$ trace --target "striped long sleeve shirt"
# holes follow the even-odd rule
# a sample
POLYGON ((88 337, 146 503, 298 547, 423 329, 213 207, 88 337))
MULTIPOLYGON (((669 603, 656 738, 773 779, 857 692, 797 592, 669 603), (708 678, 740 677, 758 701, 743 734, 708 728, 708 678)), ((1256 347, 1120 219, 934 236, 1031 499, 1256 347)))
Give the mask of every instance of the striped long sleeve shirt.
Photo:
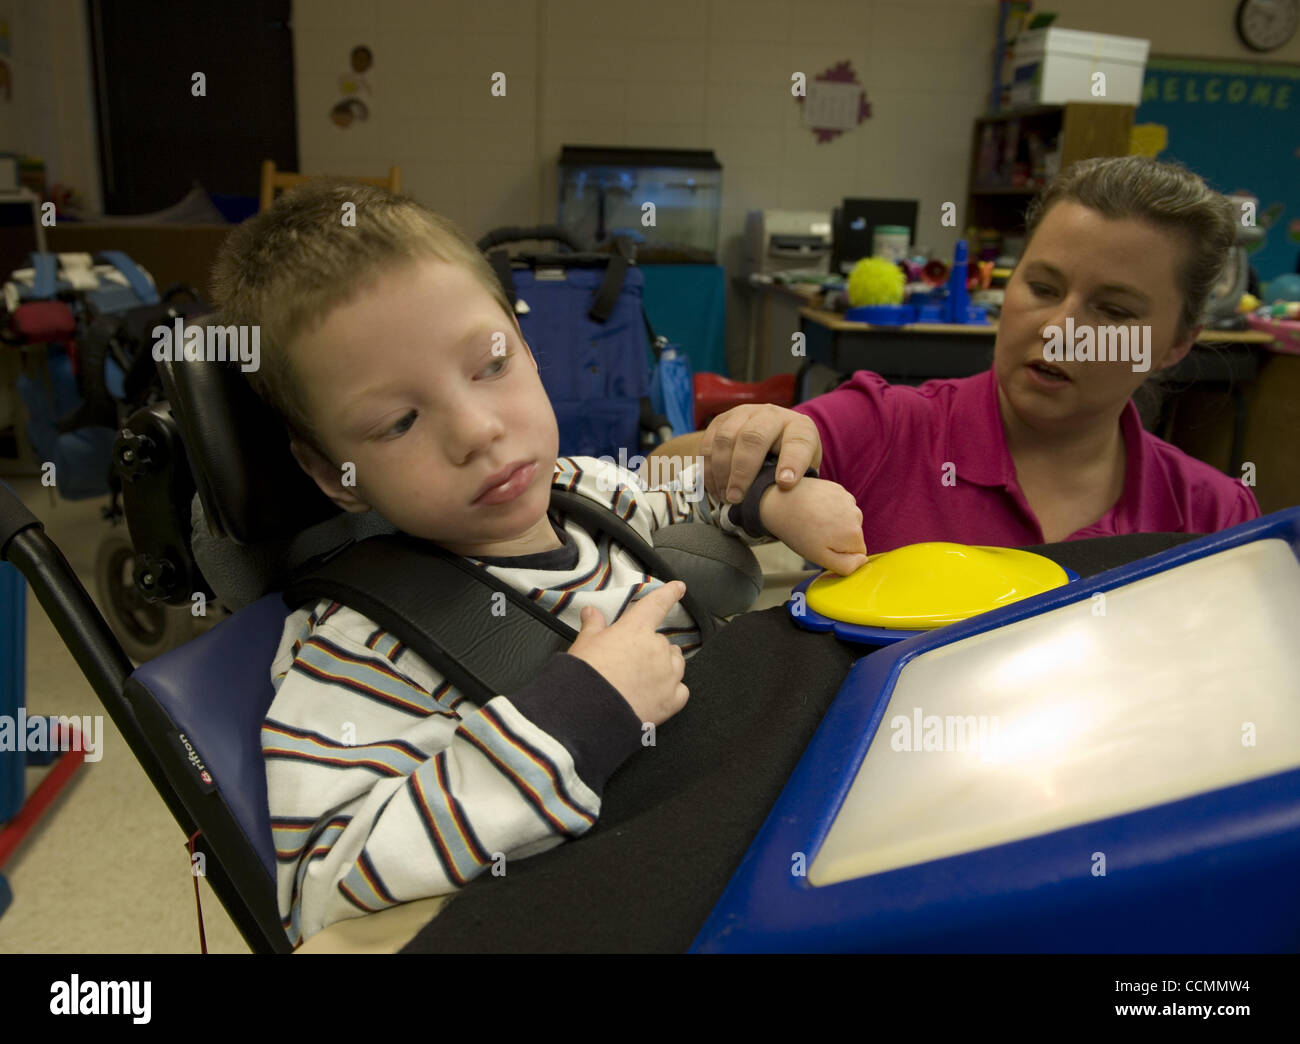
MULTIPOLYGON (((334 922, 408 901, 449 893, 488 869, 502 873, 508 861, 537 854, 589 830, 599 815, 604 782, 642 743, 642 724, 626 700, 589 664, 567 653, 554 654, 529 686, 476 706, 410 649, 360 613, 327 599, 289 614, 272 669, 275 697, 261 731, 277 865, 278 903, 285 930, 295 945, 334 922)), ((470 558, 577 631, 583 607, 597 607, 611 625, 631 603, 660 586, 624 548, 553 510, 549 516, 562 548, 515 558, 470 558)), ((659 527, 687 521, 708 522, 752 545, 772 539, 755 533, 756 498, 741 505, 747 529, 733 523, 729 507, 706 494, 695 464, 683 474, 679 489, 641 489, 634 475, 608 460, 564 456, 556 461, 553 484, 588 497, 617 513, 648 542, 659 527)), ((689 656, 700 646, 699 629, 679 602, 658 629, 689 656)))

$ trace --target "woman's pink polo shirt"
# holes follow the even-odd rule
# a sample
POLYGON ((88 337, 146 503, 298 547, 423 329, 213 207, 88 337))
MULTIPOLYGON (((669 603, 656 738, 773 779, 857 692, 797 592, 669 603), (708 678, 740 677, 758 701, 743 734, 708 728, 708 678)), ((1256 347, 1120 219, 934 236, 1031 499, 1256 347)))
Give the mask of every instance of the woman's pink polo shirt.
MULTIPOLYGON (((892 385, 871 371, 859 371, 838 389, 793 407, 816 423, 823 447, 820 477, 838 482, 854 495, 864 515, 863 532, 868 554, 922 541, 947 541, 978 545, 1016 547, 1044 543, 1042 530, 1019 485, 1001 422, 993 369, 970 378, 932 380, 918 387, 892 385)), ((1115 505, 1094 523, 1069 535, 1073 539, 1141 532, 1215 532, 1260 516, 1258 504, 1247 486, 1145 431, 1131 399, 1120 416, 1127 457, 1124 490, 1115 505)))

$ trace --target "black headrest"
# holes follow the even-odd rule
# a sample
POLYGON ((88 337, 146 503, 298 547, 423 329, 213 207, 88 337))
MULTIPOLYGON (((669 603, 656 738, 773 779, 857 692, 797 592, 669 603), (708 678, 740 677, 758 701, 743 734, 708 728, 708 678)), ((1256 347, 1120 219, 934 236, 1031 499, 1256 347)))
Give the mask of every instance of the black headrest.
MULTIPOLYGON (((244 545, 292 537, 310 526, 337 515, 340 511, 302 470, 290 452, 286 430, 279 418, 255 393, 237 363, 188 359, 157 362, 166 395, 183 438, 198 494, 213 533, 229 537, 244 545)), ((214 315, 186 322, 206 326, 220 321, 214 315)))

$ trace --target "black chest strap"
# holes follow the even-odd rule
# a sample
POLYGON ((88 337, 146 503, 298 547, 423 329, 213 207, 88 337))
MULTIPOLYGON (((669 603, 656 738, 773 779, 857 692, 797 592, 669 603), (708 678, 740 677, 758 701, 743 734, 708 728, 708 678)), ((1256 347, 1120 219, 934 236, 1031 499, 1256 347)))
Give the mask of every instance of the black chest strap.
MULTIPOLYGON (((483 568, 432 543, 399 532, 350 543, 299 568, 282 594, 291 610, 327 597, 363 614, 411 648, 469 699, 481 705, 498 694, 512 693, 528 685, 553 653, 565 651, 577 637, 576 631, 483 568)), ((661 556, 626 522, 580 494, 552 487, 551 506, 592 529, 606 533, 635 557, 647 573, 667 582, 678 578, 661 556)), ((706 642, 716 629, 714 618, 689 591, 681 600, 706 642)))

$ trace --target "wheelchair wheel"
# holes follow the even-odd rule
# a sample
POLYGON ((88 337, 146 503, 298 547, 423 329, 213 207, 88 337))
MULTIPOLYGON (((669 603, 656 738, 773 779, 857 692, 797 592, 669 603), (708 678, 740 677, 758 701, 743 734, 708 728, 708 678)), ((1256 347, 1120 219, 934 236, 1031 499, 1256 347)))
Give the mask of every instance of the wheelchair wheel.
POLYGON ((134 583, 135 549, 124 532, 111 532, 100 545, 95 563, 95 581, 100 603, 108 623, 129 657, 138 665, 191 639, 200 630, 202 621, 196 620, 187 607, 176 607, 148 602, 134 583))

